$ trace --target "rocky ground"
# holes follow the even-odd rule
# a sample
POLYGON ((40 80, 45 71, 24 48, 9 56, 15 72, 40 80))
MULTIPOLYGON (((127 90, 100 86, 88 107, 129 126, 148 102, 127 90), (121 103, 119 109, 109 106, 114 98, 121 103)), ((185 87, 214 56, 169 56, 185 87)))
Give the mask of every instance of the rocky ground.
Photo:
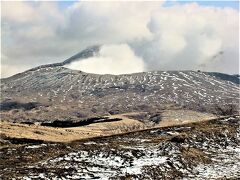
POLYGON ((38 122, 43 122, 59 120, 70 120, 74 121, 99 116, 103 116, 122 113, 144 111, 159 111, 165 109, 169 109, 169 106, 204 112, 213 112, 216 106, 229 104, 233 104, 237 105, 239 101, 239 87, 238 78, 234 76, 224 74, 218 75, 206 72, 186 71, 158 71, 121 75, 97 75, 69 69, 61 66, 51 67, 46 66, 33 69, 1 80, 1 91, 0 114, 4 120, 12 122, 21 122, 25 121, 38 122))
POLYGON ((17 144, 10 144, 2 146, 0 166, 2 179, 97 179, 236 179, 240 178, 240 121, 239 116, 238 116, 202 122, 193 123, 171 127, 157 128, 150 130, 128 133, 124 135, 118 135, 107 137, 102 137, 68 143, 47 143, 45 142, 17 144))

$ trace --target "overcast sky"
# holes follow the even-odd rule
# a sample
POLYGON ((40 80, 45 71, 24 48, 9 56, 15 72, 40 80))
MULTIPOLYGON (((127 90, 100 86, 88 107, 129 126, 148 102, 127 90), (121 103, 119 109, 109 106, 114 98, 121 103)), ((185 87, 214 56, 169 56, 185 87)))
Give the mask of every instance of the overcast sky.
POLYGON ((179 1, 143 2, 79 2, 75 1, 69 2, 38 2, 34 1, 16 2, 6 2, 1 3, 1 76, 6 77, 39 65, 56 62, 60 62, 89 46, 97 44, 102 44, 99 54, 95 57, 83 60, 69 65, 68 68, 72 68, 94 73, 110 73, 115 74, 128 73, 153 70, 196 70, 225 72, 230 74, 239 73, 239 8, 238 1, 200 1, 196 2, 192 1, 178 2, 179 1))

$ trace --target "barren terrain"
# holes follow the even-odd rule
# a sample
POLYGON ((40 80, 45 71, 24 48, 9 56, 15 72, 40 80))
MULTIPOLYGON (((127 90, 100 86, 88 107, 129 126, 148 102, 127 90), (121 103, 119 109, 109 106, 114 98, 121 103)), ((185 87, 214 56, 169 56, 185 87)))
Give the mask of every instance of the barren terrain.
POLYGON ((214 120, 202 121, 169 127, 162 127, 141 131, 112 136, 88 139, 66 143, 35 142, 20 144, 12 144, 1 148, 1 155, 0 166, 2 179, 106 179, 189 179, 238 179, 240 176, 239 172, 240 166, 240 121, 239 116, 233 116, 228 118, 219 118, 214 120))
POLYGON ((150 128, 157 127, 162 127, 179 125, 194 122, 202 121, 211 119, 216 118, 216 116, 208 113, 203 113, 187 110, 165 110, 160 113, 158 118, 155 113, 155 118, 159 119, 158 123, 146 121, 147 112, 138 112, 121 114, 113 115, 106 117, 108 121, 101 121, 87 125, 80 125, 76 127, 53 127, 45 126, 37 124, 12 123, 4 121, 0 124, 1 132, 0 132, 2 136, 5 140, 9 139, 10 140, 15 138, 18 139, 25 139, 45 141, 54 142, 68 142, 76 140, 83 139, 100 136, 105 136, 133 131, 150 128), (146 118, 144 120, 138 119, 140 117, 146 118))

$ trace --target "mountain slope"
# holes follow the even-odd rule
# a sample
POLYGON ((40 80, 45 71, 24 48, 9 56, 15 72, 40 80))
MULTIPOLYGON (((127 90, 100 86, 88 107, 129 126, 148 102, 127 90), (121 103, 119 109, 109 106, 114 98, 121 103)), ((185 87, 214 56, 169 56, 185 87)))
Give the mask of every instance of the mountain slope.
MULTIPOLYGON (((113 114, 120 112, 143 111, 158 110, 167 105, 171 105, 184 107, 196 110, 207 111, 216 104, 220 105, 229 103, 236 104, 239 102, 239 81, 238 77, 219 73, 214 73, 190 71, 156 71, 122 75, 103 75, 91 74, 65 68, 62 66, 79 58, 89 57, 97 53, 99 47, 96 46, 74 56, 61 63, 43 66, 38 67, 16 75, 1 80, 1 91, 2 97, 1 110, 20 109, 9 114, 16 114, 16 119, 19 120, 19 114, 25 113, 26 109, 16 104, 4 109, 10 102, 19 102, 26 106, 31 112, 38 113, 37 117, 41 117, 42 121, 50 118, 57 119, 65 119, 73 116, 77 118, 85 118, 90 116, 103 115, 110 113, 113 114), (28 106, 29 101, 31 105, 29 109, 28 106), (34 101, 36 105, 31 104, 34 101)), ((27 119, 24 115, 21 119, 27 119)))

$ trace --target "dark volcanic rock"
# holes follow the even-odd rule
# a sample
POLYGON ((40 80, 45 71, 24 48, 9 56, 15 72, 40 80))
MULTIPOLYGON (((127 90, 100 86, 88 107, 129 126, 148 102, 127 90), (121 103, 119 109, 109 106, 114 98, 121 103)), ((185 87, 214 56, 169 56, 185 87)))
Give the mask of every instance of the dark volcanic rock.
POLYGON ((1 112, 2 110, 6 110, 19 109, 29 110, 33 109, 41 105, 39 104, 41 103, 33 102, 24 103, 13 101, 5 101, 1 103, 0 104, 0 108, 1 112))

